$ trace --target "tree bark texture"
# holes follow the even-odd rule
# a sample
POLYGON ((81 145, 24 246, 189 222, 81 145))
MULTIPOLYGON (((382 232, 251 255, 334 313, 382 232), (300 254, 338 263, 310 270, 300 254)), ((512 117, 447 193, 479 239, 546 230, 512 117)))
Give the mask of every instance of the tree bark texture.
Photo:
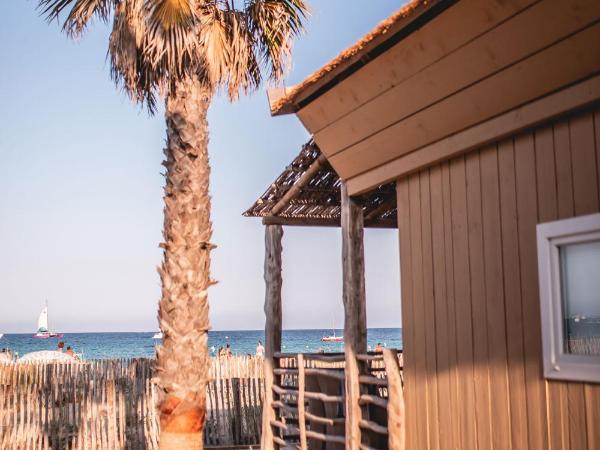
POLYGON ((206 413, 206 387, 209 367, 208 350, 208 288, 210 284, 210 252, 214 246, 210 242, 212 231, 210 216, 208 133, 207 113, 213 93, 193 79, 177 85, 176 92, 166 100, 167 139, 165 153, 166 182, 164 196, 163 262, 159 270, 162 286, 162 293, 159 308, 159 323, 164 336, 163 343, 157 350, 157 375, 160 388, 159 406, 161 430, 159 449, 202 449, 202 434, 206 413))

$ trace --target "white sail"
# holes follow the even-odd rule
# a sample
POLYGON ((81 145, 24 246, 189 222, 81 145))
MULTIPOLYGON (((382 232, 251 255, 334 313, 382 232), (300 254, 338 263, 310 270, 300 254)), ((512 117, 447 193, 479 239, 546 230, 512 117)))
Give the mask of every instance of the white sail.
POLYGON ((38 321, 38 333, 41 333, 48 332, 48 308, 44 307, 39 316, 38 321))

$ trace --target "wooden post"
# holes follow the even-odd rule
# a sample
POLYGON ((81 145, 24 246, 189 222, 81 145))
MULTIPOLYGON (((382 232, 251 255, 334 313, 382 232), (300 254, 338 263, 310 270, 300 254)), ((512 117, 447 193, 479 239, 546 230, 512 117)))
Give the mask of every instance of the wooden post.
POLYGON ((300 450, 307 450, 306 422, 305 409, 305 378, 304 355, 299 353, 297 357, 298 377, 298 395, 297 399, 298 403, 298 425, 300 437, 300 450))
POLYGON ((275 450, 273 439, 273 431, 270 422, 276 418, 272 405, 273 401, 273 391, 275 362, 274 354, 281 351, 282 317, 281 291, 282 283, 282 244, 283 228, 279 225, 266 225, 265 230, 265 250, 264 277, 266 285, 264 310, 266 318, 265 327, 265 357, 264 361, 265 389, 262 426, 261 450, 275 450))
POLYGON ((345 353, 346 419, 346 442, 345 446, 347 450, 359 450, 361 442, 361 433, 359 425, 361 417, 359 375, 359 369, 356 354, 367 352, 366 306, 364 268, 364 248, 363 244, 364 224, 363 212, 361 206, 348 195, 346 184, 342 181, 341 192, 342 257, 343 269, 343 299, 345 314, 344 331, 345 353))
POLYGON ((389 450, 405 450, 405 427, 403 390, 397 351, 390 349, 383 349, 383 355, 388 383, 388 405, 387 409, 388 417, 388 446, 389 450))

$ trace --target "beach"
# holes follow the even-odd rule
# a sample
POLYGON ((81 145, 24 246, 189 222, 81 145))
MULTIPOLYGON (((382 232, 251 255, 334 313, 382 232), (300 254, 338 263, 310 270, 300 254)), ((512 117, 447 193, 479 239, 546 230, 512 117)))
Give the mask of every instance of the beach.
MULTIPOLYGON (((84 359, 110 359, 143 357, 148 358, 154 357, 155 347, 160 341, 151 338, 157 331, 143 332, 72 333, 65 333, 61 339, 34 339, 31 334, 6 334, 0 341, 0 348, 8 348, 22 356, 29 352, 41 350, 54 350, 59 341, 64 341, 66 346, 71 346, 77 354, 82 354, 84 359)), ((320 342, 323 336, 332 334, 332 329, 305 329, 301 330, 283 330, 282 350, 288 352, 316 352, 322 349, 328 352, 343 352, 343 343, 329 342, 320 342)), ((209 348, 213 357, 218 348, 230 344, 233 353, 241 355, 254 354, 257 343, 260 339, 264 344, 264 330, 224 330, 226 331, 209 331, 209 348)), ((401 328, 369 328, 368 333, 368 345, 373 349, 379 341, 386 347, 402 349, 401 328)), ((337 329, 334 333, 339 336, 343 334, 343 330, 337 329)))

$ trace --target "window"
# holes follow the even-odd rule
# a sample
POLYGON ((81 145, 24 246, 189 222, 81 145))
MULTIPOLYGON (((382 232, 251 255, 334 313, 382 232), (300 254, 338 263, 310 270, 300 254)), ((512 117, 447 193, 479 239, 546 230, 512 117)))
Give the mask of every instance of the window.
POLYGON ((586 216, 540 224, 537 228, 537 234, 544 365, 544 373, 547 378, 592 382, 600 382, 600 213, 586 216))

